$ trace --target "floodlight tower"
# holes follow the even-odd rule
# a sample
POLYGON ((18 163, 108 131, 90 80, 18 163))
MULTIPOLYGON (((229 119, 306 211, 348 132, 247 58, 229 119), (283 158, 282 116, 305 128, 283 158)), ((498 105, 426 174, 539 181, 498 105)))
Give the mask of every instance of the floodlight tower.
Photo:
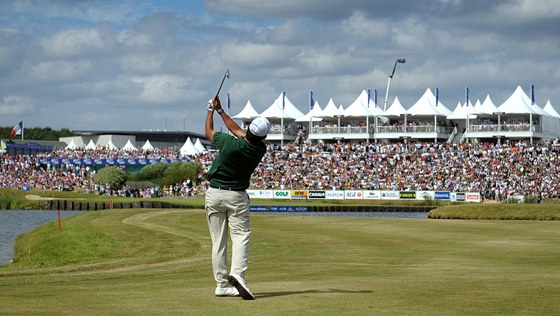
POLYGON ((397 64, 402 63, 402 64, 406 63, 406 59, 402 58, 398 58, 395 63, 391 74, 389 75, 385 98, 384 107, 383 111, 386 111, 387 106, 389 89, 391 80, 392 79, 394 75, 396 70, 397 64))

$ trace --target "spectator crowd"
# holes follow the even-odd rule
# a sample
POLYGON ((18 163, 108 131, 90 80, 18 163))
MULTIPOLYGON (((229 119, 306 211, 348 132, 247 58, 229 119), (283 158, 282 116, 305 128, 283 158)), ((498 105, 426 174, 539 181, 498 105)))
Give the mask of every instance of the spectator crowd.
MULTIPOLYGON (((379 144, 375 143, 352 143, 287 145, 280 149, 278 145, 269 145, 268 152, 252 175, 251 189, 291 189, 330 190, 359 189, 370 190, 478 192, 486 199, 504 201, 511 195, 535 196, 539 199, 558 199, 560 195, 560 140, 531 143, 524 141, 507 141, 501 144, 486 143, 454 144, 423 142, 379 144)), ((188 180, 168 187, 133 188, 129 187, 113 189, 94 181, 93 175, 95 171, 88 166, 69 164, 59 165, 42 165, 39 158, 180 158, 179 150, 174 148, 145 152, 141 150, 133 152, 102 150, 60 150, 35 156, 27 156, 0 154, 0 187, 20 189, 59 190, 79 191, 96 194, 145 197, 152 196, 194 196, 203 194, 208 185, 203 173, 208 170, 216 153, 208 152, 191 157, 192 161, 201 164, 203 172, 197 181, 188 180)))

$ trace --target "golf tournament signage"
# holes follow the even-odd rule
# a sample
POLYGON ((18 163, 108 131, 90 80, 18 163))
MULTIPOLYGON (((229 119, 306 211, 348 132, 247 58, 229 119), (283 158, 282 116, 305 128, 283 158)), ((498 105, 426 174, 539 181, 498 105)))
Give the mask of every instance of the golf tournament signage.
POLYGON ((367 190, 260 190, 248 189, 247 193, 251 199, 280 199, 303 200, 317 200, 321 199, 332 200, 358 200, 362 199, 367 200, 440 200, 454 202, 470 202, 479 203, 482 201, 480 193, 476 192, 460 192, 438 191, 389 191, 367 190))
POLYGON ((180 159, 156 158, 151 159, 137 158, 93 158, 95 159, 87 158, 42 158, 38 160, 40 165, 50 165, 48 164, 56 165, 101 165, 148 165, 158 163, 164 163, 187 162, 192 161, 188 158, 180 159))

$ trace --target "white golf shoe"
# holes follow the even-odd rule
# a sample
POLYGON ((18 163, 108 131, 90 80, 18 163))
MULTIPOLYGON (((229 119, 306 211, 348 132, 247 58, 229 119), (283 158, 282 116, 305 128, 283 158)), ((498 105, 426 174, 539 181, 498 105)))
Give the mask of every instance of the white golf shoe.
POLYGON ((215 296, 220 297, 232 297, 239 296, 239 294, 238 290, 234 287, 230 286, 232 287, 216 287, 215 292, 215 296))
POLYGON ((238 275, 234 274, 230 274, 227 279, 229 283, 235 287, 238 291, 240 296, 245 300, 254 300, 255 298, 254 296, 246 285, 245 280, 238 275))

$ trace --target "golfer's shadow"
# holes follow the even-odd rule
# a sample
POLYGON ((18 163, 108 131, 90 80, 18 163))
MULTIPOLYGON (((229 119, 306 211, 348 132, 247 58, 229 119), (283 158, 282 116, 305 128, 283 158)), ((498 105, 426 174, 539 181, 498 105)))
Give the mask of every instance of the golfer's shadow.
POLYGON ((360 294, 373 293, 373 291, 368 290, 354 291, 350 290, 332 289, 317 289, 313 290, 293 291, 271 292, 255 293, 255 298, 265 298, 282 296, 293 295, 309 294, 336 293, 350 293, 360 294))

